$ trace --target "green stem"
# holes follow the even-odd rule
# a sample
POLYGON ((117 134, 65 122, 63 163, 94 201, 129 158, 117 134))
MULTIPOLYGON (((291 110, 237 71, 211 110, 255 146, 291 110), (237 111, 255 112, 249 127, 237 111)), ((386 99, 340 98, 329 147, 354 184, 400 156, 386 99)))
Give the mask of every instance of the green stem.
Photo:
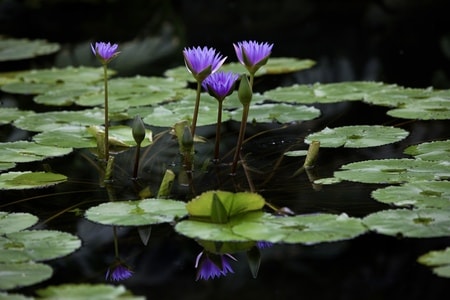
POLYGON ((140 144, 137 144, 136 149, 135 155, 134 168, 133 175, 133 179, 137 179, 137 177, 139 165, 140 152, 141 146, 140 144))
POLYGON ((109 117, 108 96, 108 86, 107 67, 107 63, 103 64, 104 74, 104 91, 105 95, 104 102, 104 115, 105 137, 104 142, 105 160, 108 161, 109 157, 109 117))
POLYGON ((113 231, 114 245, 115 257, 118 258, 119 258, 119 251, 118 242, 117 231, 116 226, 113 226, 113 231))
POLYGON ((215 151, 214 160, 218 162, 219 160, 220 138, 221 132, 222 114, 222 101, 219 101, 218 111, 216 128, 216 132, 215 151))
POLYGON ((195 137, 195 133, 197 120, 199 108, 200 99, 201 89, 201 83, 202 82, 198 81, 197 82, 196 100, 195 105, 194 112, 192 120, 191 131, 191 133, 193 138, 195 137))
POLYGON ((248 104, 243 106, 243 111, 240 129, 239 134, 238 141, 234 157, 231 171, 231 175, 235 175, 236 173, 237 162, 238 162, 242 145, 244 139, 247 121, 248 116, 249 112, 249 108, 250 104, 248 104))

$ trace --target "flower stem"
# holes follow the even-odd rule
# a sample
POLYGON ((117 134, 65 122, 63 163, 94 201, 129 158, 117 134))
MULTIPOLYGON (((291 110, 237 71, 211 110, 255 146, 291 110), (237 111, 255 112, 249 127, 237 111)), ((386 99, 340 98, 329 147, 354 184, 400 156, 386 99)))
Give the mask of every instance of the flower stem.
POLYGON ((107 68, 107 64, 105 63, 103 64, 104 74, 104 92, 105 96, 104 101, 104 122, 105 130, 104 149, 105 153, 104 154, 105 160, 108 161, 109 157, 109 117, 108 96, 108 85, 107 68))
POLYGON ((117 230, 116 226, 113 226, 113 231, 114 245, 115 257, 118 258, 119 258, 119 252, 118 243, 117 230))
POLYGON ((247 104, 243 106, 243 111, 240 129, 239 134, 238 141, 234 157, 231 171, 231 175, 235 175, 236 173, 237 162, 239 158, 242 145, 245 134, 246 127, 250 104, 247 104))
POLYGON ((202 82, 198 81, 197 82, 196 100, 195 105, 194 112, 192 120, 191 131, 191 133, 193 138, 195 137, 195 133, 197 120, 199 108, 200 99, 201 89, 201 83, 202 82))
POLYGON ((134 165, 133 175, 133 179, 137 179, 138 174, 139 164, 140 152, 141 146, 142 145, 138 144, 136 146, 135 158, 134 165))
POLYGON ((219 101, 218 111, 216 128, 216 132, 215 149, 214 160, 218 162, 219 160, 220 138, 221 132, 222 114, 222 101, 219 101))

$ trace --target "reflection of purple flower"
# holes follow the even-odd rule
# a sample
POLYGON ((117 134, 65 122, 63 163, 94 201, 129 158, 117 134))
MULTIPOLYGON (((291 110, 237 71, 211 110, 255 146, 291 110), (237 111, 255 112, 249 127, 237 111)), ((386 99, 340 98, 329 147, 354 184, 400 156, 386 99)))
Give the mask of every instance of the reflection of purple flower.
POLYGON ((254 41, 244 41, 233 44, 237 57, 240 63, 244 65, 249 71, 249 72, 254 74, 261 66, 265 65, 271 53, 272 48, 274 44, 268 44, 267 42, 261 43, 254 41))
POLYGON ((196 280, 203 279, 207 280, 209 279, 213 279, 217 277, 224 276, 228 273, 233 273, 230 263, 230 259, 237 261, 232 255, 228 254, 218 254, 208 253, 203 251, 197 256, 195 264, 195 268, 198 268, 196 280))
POLYGON ((273 243, 265 241, 258 241, 256 244, 257 248, 261 249, 268 248, 273 246, 273 243))
POLYGON ((110 267, 107 271, 105 278, 110 281, 121 281, 129 278, 134 274, 131 270, 126 264, 119 260, 115 260, 117 261, 112 265, 110 267))
POLYGON ((227 57, 223 58, 223 56, 214 49, 206 47, 196 47, 191 48, 184 48, 183 53, 186 66, 188 70, 194 77, 197 81, 201 82, 209 75, 216 72, 223 64, 227 57))
POLYGON ((227 72, 219 71, 208 76, 202 83, 203 88, 212 96, 216 98, 217 100, 222 101, 224 98, 232 93, 234 89, 236 81, 239 79, 239 75, 232 72, 227 72))
POLYGON ((93 54, 97 56, 102 63, 107 63, 117 56, 120 52, 116 51, 118 47, 118 44, 111 44, 109 41, 108 43, 102 42, 96 42, 95 45, 91 44, 91 47, 93 54))

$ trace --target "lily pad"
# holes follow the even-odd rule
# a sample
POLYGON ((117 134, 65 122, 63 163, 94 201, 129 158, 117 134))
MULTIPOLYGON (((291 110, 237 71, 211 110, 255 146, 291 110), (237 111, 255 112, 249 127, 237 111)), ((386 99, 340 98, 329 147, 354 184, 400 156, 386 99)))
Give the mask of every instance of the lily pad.
POLYGON ((347 216, 346 214, 337 215, 317 213, 319 214, 312 214, 282 217, 266 214, 258 216, 255 214, 253 220, 246 219, 246 221, 233 226, 233 233, 245 237, 258 241, 266 241, 276 243, 280 242, 289 243, 313 244, 351 239, 368 231, 362 224, 360 219, 347 216))
POLYGON ((340 171, 334 172, 334 177, 343 180, 365 183, 371 183, 388 184, 410 182, 424 180, 445 180, 450 178, 450 169, 448 163, 426 161, 410 159, 382 159, 380 160, 369 160, 347 164, 342 166, 340 171))
MULTIPOLYGON (((321 114, 320 110, 310 106, 283 104, 266 103, 262 104, 256 105, 251 105, 249 114, 248 118, 248 122, 269 123, 277 122, 282 123, 286 123, 294 121, 300 121, 311 120, 317 118, 321 114)), ((232 119, 240 121, 243 109, 239 108, 240 109, 235 110, 230 113, 232 119)))
POLYGON ((26 189, 41 188, 51 186, 66 181, 67 177, 64 175, 55 173, 47 172, 35 172, 27 171, 25 172, 12 172, 4 173, 0 174, 0 190, 11 190, 26 189))
POLYGON ((38 261, 54 259, 65 256, 77 250, 81 245, 80 239, 73 235, 65 232, 50 230, 24 230, 7 234, 4 238, 0 239, 0 262, 5 263, 9 263, 9 261, 5 261, 4 259, 14 254, 19 255, 26 255, 29 260, 38 261))
POLYGON ((187 211, 189 212, 189 217, 206 221, 212 221, 212 209, 214 202, 214 198, 217 197, 217 198, 223 206, 226 218, 230 218, 236 215, 248 212, 260 210, 264 207, 265 201, 263 197, 257 193, 245 192, 232 193, 232 192, 216 190, 218 191, 207 191, 198 196, 186 204, 187 211))
POLYGON ((106 225, 129 226, 141 226, 155 224, 166 223, 171 222, 186 215, 187 214, 185 202, 167 199, 143 199, 145 200, 124 201, 120 201, 104 203, 88 209, 85 214, 86 218, 91 221, 106 225))
POLYGON ((400 118, 408 119, 431 120, 446 120, 450 119, 450 97, 446 99, 438 99, 432 98, 424 100, 408 103, 398 108, 392 109, 387 112, 388 115, 393 117, 400 118))
POLYGON ((120 285, 94 284, 62 284, 64 285, 50 286, 36 291, 36 294, 43 299, 107 299, 112 300, 116 299, 137 300, 144 300, 146 297, 133 296, 130 291, 126 290, 124 286, 120 285))
POLYGON ((405 149, 404 153, 411 155, 418 159, 434 161, 450 161, 450 140, 443 141, 436 141, 424 143, 416 145, 412 145, 405 149))
POLYGON ((17 119, 20 117, 26 117, 34 113, 33 111, 21 110, 17 108, 11 107, 13 108, 1 107, 0 108, 0 125, 8 124, 17 119))
POLYGON ((37 217, 31 214, 27 213, 16 213, 0 212, 0 235, 2 235, 23 230, 34 225, 38 221, 37 217))
POLYGON ((450 278, 450 246, 442 250, 437 250, 431 251, 423 255, 418 258, 418 262, 432 268, 434 274, 443 277, 450 278))
POLYGON ((419 208, 423 208, 427 207, 436 208, 450 209, 450 181, 416 181, 412 183, 408 183, 398 186, 389 186, 385 188, 378 189, 372 192, 372 197, 376 200, 380 202, 397 206, 413 206, 419 208))
POLYGON ((393 236, 398 236, 420 238, 443 237, 450 235, 450 209, 422 208, 420 209, 397 209, 385 210, 373 213, 363 218, 363 222, 369 229, 378 233, 393 236))
POLYGON ((48 42, 47 40, 41 39, 32 40, 26 39, 2 38, 0 41, 0 61, 12 61, 35 58, 35 57, 52 54, 60 50, 60 45, 57 43, 48 42))
POLYGON ((18 141, 16 142, 4 143, 0 143, 0 161, 5 162, 16 162, 14 163, 25 162, 39 161, 51 157, 55 157, 67 155, 74 150, 71 148, 66 148, 54 146, 41 145, 34 142, 22 141, 18 141))
POLYGON ((32 285, 43 281, 50 278, 53 273, 53 269, 49 266, 45 264, 32 262, 28 262, 24 263, 1 263, 0 282, 0 289, 7 290, 32 285))
POLYGON ((309 144, 313 141, 320 141, 320 146, 323 147, 337 148, 342 146, 346 148, 353 148, 372 147, 384 145, 399 141, 407 137, 409 133, 401 128, 376 125, 360 125, 356 126, 346 126, 334 128, 326 128, 319 132, 308 135, 305 139, 305 143, 309 144))
POLYGON ((364 99, 365 102, 377 105, 385 106, 390 107, 403 107, 412 104, 414 107, 414 103, 419 103, 425 100, 434 98, 439 99, 447 98, 450 96, 450 92, 445 90, 441 91, 436 91, 432 89, 408 88, 393 85, 387 90, 382 89, 366 95, 364 99))

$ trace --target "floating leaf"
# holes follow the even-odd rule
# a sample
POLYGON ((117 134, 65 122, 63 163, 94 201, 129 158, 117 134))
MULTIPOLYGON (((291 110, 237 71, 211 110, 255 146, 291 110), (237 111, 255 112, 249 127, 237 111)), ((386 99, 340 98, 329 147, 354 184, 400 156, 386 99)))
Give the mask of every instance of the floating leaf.
POLYGON ((374 147, 396 142, 401 140, 407 137, 409 133, 403 129, 394 127, 375 125, 360 125, 356 126, 346 126, 334 128, 326 128, 319 132, 313 133, 309 135, 305 138, 305 143, 309 144, 313 141, 320 141, 320 146, 333 148, 340 147, 351 148, 374 147))
POLYGON ((16 163, 10 162, 0 162, 0 171, 2 171, 14 168, 16 165, 16 163))
POLYGON ((0 125, 7 124, 12 122, 20 117, 26 117, 34 113, 33 111, 19 110, 18 108, 14 108, 0 107, 0 125))
POLYGON ((392 85, 388 90, 381 89, 373 92, 366 95, 364 99, 365 102, 377 105, 392 107, 403 107, 412 104, 414 107, 414 103, 419 103, 425 100, 435 98, 440 99, 445 98, 450 96, 450 91, 435 91, 431 89, 409 88, 404 88, 406 87, 392 85))
POLYGON ((369 229, 378 233, 388 235, 420 238, 445 237, 450 235, 450 209, 421 208, 423 209, 415 209, 411 210, 407 209, 398 209, 386 210, 373 213, 363 218, 363 222, 369 229))
POLYGON ((405 149, 404 153, 414 156, 416 158, 425 160, 436 161, 450 161, 450 140, 446 140, 444 141, 436 141, 424 143, 416 145, 412 145, 405 149))
POLYGON ((398 108, 392 109, 387 112, 388 115, 393 117, 400 118, 409 119, 432 120, 446 120, 450 119, 450 97, 446 99, 438 99, 432 98, 424 100, 408 103, 398 108))
POLYGON ((439 276, 444 277, 450 278, 450 247, 448 247, 443 250, 437 250, 431 251, 423 255, 418 258, 418 262, 427 266, 432 267, 433 273, 439 276))
POLYGON ((31 214, 27 213, 16 213, 0 212, 0 235, 2 235, 23 230, 34 225, 38 221, 37 217, 31 214))
POLYGON ((51 230, 23 230, 25 231, 14 232, 6 235, 4 239, 0 240, 0 257, 2 257, 1 261, 6 262, 2 260, 6 253, 26 254, 30 260, 40 261, 53 259, 65 256, 80 248, 81 242, 79 238, 69 233, 51 230))
MULTIPOLYGON (((34 102, 41 104, 55 106, 68 106, 72 105, 82 96, 88 94, 99 93, 103 90, 101 87, 89 85, 85 83, 75 82, 77 83, 70 83, 60 84, 52 87, 34 98, 34 102)), ((101 95, 96 97, 102 99, 101 95)))
POLYGON ((6 293, 0 292, 0 299, 5 300, 33 300, 36 298, 28 297, 24 295, 13 293, 6 293))
POLYGON ((33 140, 39 144, 43 145, 64 147, 79 148, 92 148, 97 147, 97 142, 94 136, 88 131, 86 126, 72 125, 62 125, 55 129, 41 132, 33 136, 33 140))
POLYGON ((372 192, 372 197, 376 200, 383 203, 392 204, 398 206, 412 206, 420 208, 430 207, 439 208, 450 208, 450 181, 416 181, 412 183, 407 183, 400 186, 389 186, 385 188, 378 189, 372 192))
POLYGON ((69 125, 81 126, 100 125, 104 123, 104 110, 97 108, 91 109, 76 111, 55 111, 39 113, 25 117, 21 117, 14 122, 13 125, 21 129, 35 132, 39 132, 58 129, 58 127, 69 125))
POLYGON ((0 264, 1 268, 0 275, 0 289, 5 290, 16 288, 23 287, 35 284, 45 280, 51 277, 53 273, 52 268, 46 264, 30 262, 24 263, 4 263, 0 264))
POLYGON ((51 186, 66 181, 67 177, 64 175, 55 173, 47 172, 34 172, 28 171, 26 172, 12 172, 4 173, 0 174, 0 190, 9 190, 24 189, 41 188, 51 186))
POLYGON ((227 218, 230 218, 236 215, 248 212, 262 209, 265 204, 264 198, 258 194, 247 192, 241 192, 235 193, 217 190, 218 191, 207 191, 198 196, 186 204, 186 207, 189 213, 190 218, 198 218, 202 220, 207 220, 211 221, 211 215, 214 197, 216 196, 220 201, 225 209, 227 218))
POLYGON ((421 180, 445 180, 450 178, 450 170, 449 165, 445 163, 407 159, 384 159, 380 160, 370 160, 352 163, 341 166, 341 171, 334 172, 334 176, 338 178, 338 179, 365 183, 399 183, 416 181, 421 180))
POLYGON ((27 59, 35 58, 35 57, 52 54, 60 50, 60 46, 58 43, 51 43, 46 40, 42 39, 38 39, 32 40, 26 39, 2 38, 0 41, 0 61, 11 61, 27 59))
POLYGON ((116 299, 137 300, 144 300, 146 297, 133 296, 130 291, 126 290, 124 286, 120 285, 94 284, 62 284, 64 285, 50 286, 36 291, 37 295, 44 299, 105 299, 112 300, 116 299))
POLYGON ((34 142, 22 141, 15 142, 5 143, 0 143, 0 161, 5 162, 16 162, 14 163, 25 162, 39 161, 51 157, 56 157, 66 155, 72 152, 74 150, 71 148, 64 148, 55 146, 41 145, 34 142))
POLYGON ((88 220, 106 225, 131 226, 139 226, 163 223, 171 222, 187 214, 184 202, 166 199, 143 199, 145 200, 125 201, 120 201, 104 203, 90 208, 86 211, 85 216, 88 220))
MULTIPOLYGON (((254 105, 250 105, 250 110, 248 122, 257 122, 261 123, 263 122, 270 123, 277 122, 282 123, 286 123, 294 121, 300 121, 311 120, 317 118, 320 114, 320 110, 310 106, 284 104, 264 103, 265 104, 254 105)), ((237 120, 241 119, 243 109, 239 107, 239 109, 232 111, 231 114, 232 119, 237 120)))

